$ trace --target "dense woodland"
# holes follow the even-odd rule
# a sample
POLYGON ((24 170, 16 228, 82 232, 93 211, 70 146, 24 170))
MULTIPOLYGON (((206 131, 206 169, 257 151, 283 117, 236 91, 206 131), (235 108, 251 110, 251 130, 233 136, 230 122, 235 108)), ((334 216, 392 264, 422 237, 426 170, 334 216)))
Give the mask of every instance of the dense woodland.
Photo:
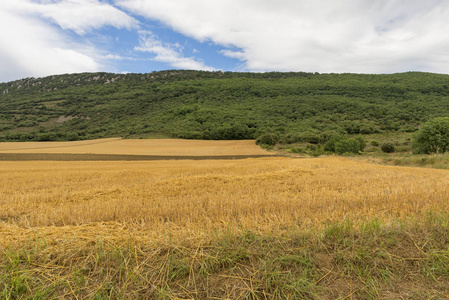
POLYGON ((364 135, 376 133, 403 132, 414 132, 425 122, 435 117, 449 116, 449 75, 414 72, 386 75, 295 73, 245 73, 190 71, 173 70, 144 74, 89 73, 60 75, 41 78, 28 78, 12 82, 0 84, 0 141, 43 141, 88 139, 117 136, 139 138, 159 136, 193 139, 256 139, 267 134, 272 134, 282 143, 308 142, 312 143, 324 143, 335 135, 355 134, 364 135))

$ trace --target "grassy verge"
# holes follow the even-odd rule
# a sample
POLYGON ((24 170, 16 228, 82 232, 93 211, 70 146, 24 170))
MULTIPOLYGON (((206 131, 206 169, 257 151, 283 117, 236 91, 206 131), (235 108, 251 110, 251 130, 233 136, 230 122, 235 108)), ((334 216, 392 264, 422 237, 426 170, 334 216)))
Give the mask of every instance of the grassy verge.
POLYGON ((423 221, 398 222, 394 224, 385 224, 377 220, 366 222, 356 228, 350 220, 329 224, 324 229, 296 232, 280 235, 262 235, 256 232, 242 231, 238 234, 225 233, 211 234, 209 242, 179 241, 169 240, 152 244, 139 242, 131 239, 119 242, 104 242, 101 237, 78 244, 67 242, 71 246, 56 245, 43 239, 34 239, 20 245, 10 245, 0 249, 0 298, 7 299, 163 299, 371 299, 447 299, 449 295, 449 217, 432 214, 423 221))
POLYGON ((402 154, 404 155, 386 156, 382 157, 383 162, 400 166, 405 166, 424 167, 442 169, 449 169, 449 154, 444 154, 422 155, 402 154))
POLYGON ((351 159, 358 161, 387 165, 403 166, 414 167, 431 168, 438 169, 449 169, 449 153, 443 154, 422 155, 418 155, 407 153, 401 153, 387 154, 383 154, 371 155, 367 155, 351 156, 351 159))
MULTIPOLYGON (((347 138, 360 139, 364 141, 365 145, 363 152, 367 155, 374 156, 374 157, 384 155, 381 149, 381 145, 385 143, 391 143, 395 148, 395 152, 402 155, 411 152, 412 137, 412 133, 406 132, 383 132, 385 133, 369 134, 350 134, 346 135, 347 138)), ((307 142, 283 143, 279 143, 274 146, 261 145, 268 150, 276 150, 278 153, 291 156, 308 156, 317 157, 323 155, 333 155, 333 153, 325 150, 325 142, 322 141, 321 143, 315 144, 307 142)), ((348 154, 344 156, 350 156, 355 154, 348 154)))

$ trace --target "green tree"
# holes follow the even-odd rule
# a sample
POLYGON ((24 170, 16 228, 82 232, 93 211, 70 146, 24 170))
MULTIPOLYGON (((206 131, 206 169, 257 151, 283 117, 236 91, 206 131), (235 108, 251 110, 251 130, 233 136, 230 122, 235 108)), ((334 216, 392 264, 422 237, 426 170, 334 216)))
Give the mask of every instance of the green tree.
POLYGON ((440 117, 431 120, 423 125, 414 136, 412 147, 415 153, 420 154, 443 153, 449 151, 449 117, 440 117))

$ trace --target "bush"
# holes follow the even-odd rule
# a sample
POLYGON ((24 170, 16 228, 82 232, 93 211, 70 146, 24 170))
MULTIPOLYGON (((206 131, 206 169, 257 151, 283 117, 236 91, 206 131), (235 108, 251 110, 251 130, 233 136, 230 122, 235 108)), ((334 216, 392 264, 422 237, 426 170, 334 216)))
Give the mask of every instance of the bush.
POLYGON ((309 145, 306 146, 307 151, 308 150, 315 151, 317 150, 317 146, 309 144, 309 145))
POLYGON ((415 153, 422 154, 439 153, 443 153, 449 151, 449 117, 441 117, 431 120, 423 125, 421 129, 415 134, 412 147, 415 153))
POLYGON ((74 141, 79 140, 79 135, 76 133, 68 133, 66 137, 66 139, 70 141, 74 141))
POLYGON ((304 131, 306 132, 294 133, 289 133, 281 136, 279 140, 277 140, 281 143, 289 144, 302 143, 319 144, 322 140, 321 136, 312 132, 304 131))
POLYGON ((395 152, 395 146, 390 142, 386 142, 381 145, 381 150, 385 153, 391 153, 395 152))
POLYGON ((329 141, 332 136, 338 135, 338 133, 334 131, 327 131, 320 133, 320 139, 322 143, 325 143, 329 141))
POLYGON ((290 152, 295 153, 303 153, 306 151, 301 147, 295 147, 293 148, 292 149, 291 147, 290 152))
POLYGON ((344 139, 344 136, 340 135, 334 135, 329 138, 329 139, 326 143, 324 149, 325 151, 334 152, 335 152, 335 144, 340 141, 344 139))
POLYGON ((352 139, 344 139, 339 141, 335 143, 335 153, 339 154, 340 155, 346 153, 352 153, 356 154, 361 150, 359 141, 351 138, 352 139))
POLYGON ((366 145, 366 144, 365 140, 362 137, 358 136, 360 137, 356 137, 356 139, 359 143, 359 151, 363 151, 365 149, 366 145))
POLYGON ((359 129, 360 134, 370 134, 374 132, 374 130, 372 126, 366 124, 362 124, 364 125, 361 125, 360 130, 359 129))
POLYGON ((42 133, 44 134, 40 134, 36 135, 35 140, 38 141, 55 141, 57 140, 57 136, 55 134, 47 133, 42 133))
POLYGON ((314 133, 308 132, 304 132, 300 134, 301 143, 302 142, 304 142, 314 144, 319 144, 321 140, 320 136, 314 133))
POLYGON ((371 140, 371 145, 374 146, 379 146, 379 142, 375 140, 373 140, 372 142, 371 140))
POLYGON ((395 147, 395 152, 407 152, 411 149, 407 146, 399 146, 395 147))
POLYGON ((360 123, 353 121, 345 121, 342 123, 343 129, 347 132, 345 133, 352 134, 356 134, 360 133, 360 123))
POLYGON ((301 137, 297 134, 293 134, 292 133, 285 135, 283 138, 284 143, 288 144, 292 144, 301 142, 301 137))
POLYGON ((258 137, 260 138, 256 140, 256 144, 260 144, 264 145, 273 146, 275 145, 279 138, 278 135, 277 135, 273 133, 268 133, 258 137))

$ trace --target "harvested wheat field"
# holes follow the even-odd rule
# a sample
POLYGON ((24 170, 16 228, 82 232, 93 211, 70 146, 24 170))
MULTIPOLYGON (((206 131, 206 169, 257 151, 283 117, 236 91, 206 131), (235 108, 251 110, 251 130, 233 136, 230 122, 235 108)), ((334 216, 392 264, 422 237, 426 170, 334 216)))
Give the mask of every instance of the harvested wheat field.
POLYGON ((199 233, 205 231, 226 228, 230 225, 263 232, 276 231, 288 228, 305 228, 348 218, 358 222, 367 218, 378 218, 388 222, 400 217, 420 216, 430 211, 446 211, 449 192, 449 171, 441 170, 389 167, 359 163, 340 158, 298 159, 280 158, 267 158, 238 161, 196 161, 126 162, 19 162, 1 162, 0 187, 0 219, 7 224, 33 228, 40 227, 90 224, 96 222, 137 222, 142 229, 158 230, 172 226, 199 233))
POLYGON ((216 141, 172 139, 132 139, 108 138, 104 139, 66 142, 20 142, 0 143, 0 153, 46 153, 59 154, 63 153, 70 154, 93 154, 144 155, 167 156, 189 156, 242 155, 270 155, 271 153, 264 150, 255 144, 254 140, 244 140, 234 141, 230 140, 216 141))
POLYGON ((297 159, 273 157, 243 160, 103 162, 0 162, 0 247, 3 272, 0 276, 0 291, 5 298, 37 297, 92 299, 120 298, 187 299, 305 299, 430 298, 442 299, 449 296, 449 255, 448 226, 449 171, 374 165, 336 157, 308 159, 297 159))

